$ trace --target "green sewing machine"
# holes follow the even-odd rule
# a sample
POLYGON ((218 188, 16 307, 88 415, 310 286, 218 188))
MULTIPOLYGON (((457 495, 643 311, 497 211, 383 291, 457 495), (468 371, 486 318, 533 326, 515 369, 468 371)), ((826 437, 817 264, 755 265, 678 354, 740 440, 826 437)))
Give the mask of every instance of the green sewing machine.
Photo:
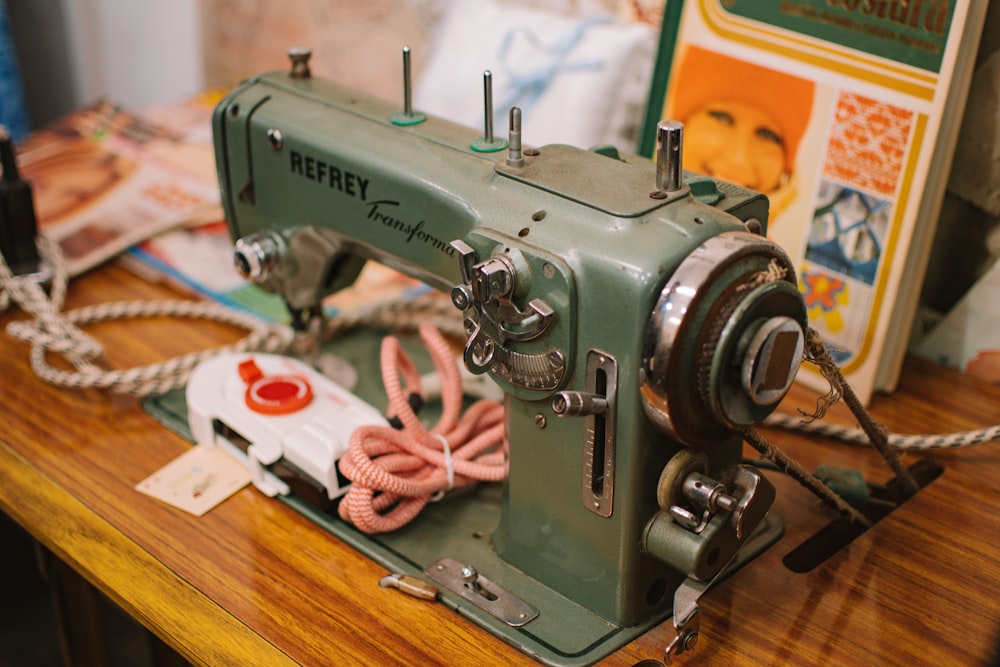
MULTIPOLYGON (((546 663, 591 662, 673 613, 678 635, 667 656, 689 649, 697 638, 697 597, 728 565, 747 558, 780 533, 780 523, 767 516, 775 491, 765 477, 741 463, 742 442, 736 430, 758 422, 773 410, 792 384, 802 356, 806 314, 789 257, 764 236, 769 204, 763 195, 682 171, 682 126, 661 122, 657 161, 608 150, 522 144, 520 110, 512 109, 506 139, 482 132, 412 110, 407 77, 402 107, 311 76, 306 53, 295 52, 291 69, 247 80, 222 101, 213 117, 218 173, 237 266, 246 276, 283 297, 299 326, 308 330, 325 296, 354 282, 364 263, 372 259, 448 292, 465 319, 464 363, 472 373, 487 374, 504 390, 510 475, 494 498, 496 523, 468 538, 464 511, 416 520, 404 539, 388 535, 371 552, 441 586, 441 600, 546 663)), ((364 550, 372 543, 346 527, 338 533, 364 550)))

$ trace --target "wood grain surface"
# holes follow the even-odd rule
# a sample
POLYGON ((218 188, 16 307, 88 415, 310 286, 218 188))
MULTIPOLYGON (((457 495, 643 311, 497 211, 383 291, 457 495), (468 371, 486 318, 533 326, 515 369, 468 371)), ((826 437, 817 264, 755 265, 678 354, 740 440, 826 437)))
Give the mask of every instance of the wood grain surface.
MULTIPOLYGON (((422 601, 377 586, 386 571, 287 507, 248 487, 199 519, 136 492, 133 486, 190 446, 148 416, 136 400, 94 391, 67 391, 43 384, 29 371, 26 345, 0 334, 0 508, 107 595, 195 664, 418 665, 530 664, 532 660, 441 605, 422 601)), ((993 660, 1000 620, 1000 480, 1000 444, 906 456, 907 464, 928 458, 944 467, 942 476, 812 572, 795 575, 781 559, 833 518, 805 491, 779 473, 767 473, 779 491, 773 511, 785 521, 785 536, 761 556, 705 596, 700 644, 678 664, 835 664, 982 665, 993 660)), ((894 433, 934 433, 973 429, 1000 422, 1000 389, 918 359, 909 358, 898 391, 875 399, 872 411, 894 433)), ((203 321, 106 322, 88 329, 107 347, 107 364, 124 367, 235 340, 243 332, 203 321)), ((823 463, 856 468, 870 481, 887 482, 892 473, 872 450, 769 429, 779 447, 811 469, 823 463)), ((71 287, 68 307, 125 299, 177 297, 164 287, 148 285, 113 265, 79 278, 71 287)), ((668 621, 600 662, 626 666, 661 657, 673 630, 668 621)), ((815 395, 796 386, 783 409, 810 408, 815 395)), ((852 417, 839 405, 829 419, 851 425, 852 417)), ((14 308, 0 316, 0 325, 25 316, 14 308)))

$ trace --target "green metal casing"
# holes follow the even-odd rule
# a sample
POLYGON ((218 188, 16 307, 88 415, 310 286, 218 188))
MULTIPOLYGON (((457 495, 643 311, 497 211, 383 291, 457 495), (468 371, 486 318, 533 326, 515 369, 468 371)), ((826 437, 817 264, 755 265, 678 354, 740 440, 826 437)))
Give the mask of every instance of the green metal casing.
MULTIPOLYGON (((726 231, 746 231, 744 220, 766 222, 768 201, 763 196, 721 185, 726 196, 713 207, 684 192, 666 200, 654 199, 655 169, 651 160, 626 155, 622 160, 566 146, 545 146, 520 169, 506 165, 506 151, 491 153, 471 149, 477 131, 434 118, 404 127, 391 122, 399 107, 316 78, 295 79, 280 71, 245 82, 218 105, 213 119, 219 175, 226 217, 234 240, 265 229, 288 234, 304 228, 320 229, 314 258, 289 257, 293 307, 304 307, 353 278, 357 258, 376 260, 446 290, 461 282, 458 259, 450 242, 459 238, 474 248, 479 261, 495 254, 509 257, 518 269, 518 302, 541 298, 556 311, 553 327, 537 340, 510 344, 525 355, 561 351, 567 367, 557 389, 583 390, 588 351, 597 350, 617 360, 617 418, 613 512, 606 518, 585 507, 581 497, 585 436, 583 418, 556 418, 549 405, 555 389, 532 389, 498 380, 505 391, 511 472, 503 491, 502 518, 492 540, 501 559, 616 625, 629 626, 670 608, 673 591, 687 575, 644 553, 643 528, 658 511, 655 483, 666 461, 683 446, 653 425, 644 412, 639 390, 641 357, 651 313, 663 287, 682 260, 707 239, 726 231)), ((726 438, 705 448, 714 469, 740 462, 741 440, 726 438)))

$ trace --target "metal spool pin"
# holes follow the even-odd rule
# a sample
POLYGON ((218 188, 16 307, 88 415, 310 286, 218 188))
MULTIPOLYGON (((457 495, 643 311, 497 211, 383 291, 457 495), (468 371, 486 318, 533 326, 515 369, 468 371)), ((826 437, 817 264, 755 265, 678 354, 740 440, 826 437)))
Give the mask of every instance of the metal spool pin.
POLYGON ((657 137, 658 149, 656 167, 656 189, 667 192, 675 192, 681 189, 683 177, 682 169, 683 133, 683 124, 677 121, 665 120, 657 124, 657 137))
POLYGON ((403 126, 415 125, 423 122, 427 119, 427 115, 421 112, 413 110, 412 89, 411 49, 407 46, 402 47, 403 73, 403 110, 394 114, 389 118, 394 125, 403 126))
POLYGON ((484 136, 475 139, 470 145, 473 150, 483 153, 496 152, 507 148, 508 144, 507 140, 496 138, 494 132, 494 119, 492 85, 492 72, 486 69, 483 76, 484 110, 484 136))

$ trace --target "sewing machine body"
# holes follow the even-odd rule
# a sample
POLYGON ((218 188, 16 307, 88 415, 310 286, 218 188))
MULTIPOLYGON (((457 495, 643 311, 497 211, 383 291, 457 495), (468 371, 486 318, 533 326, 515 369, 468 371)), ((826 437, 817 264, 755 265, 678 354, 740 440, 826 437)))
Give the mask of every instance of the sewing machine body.
MULTIPOLYGON (((736 535, 726 512, 714 513, 696 532, 672 519, 657 492, 662 470, 681 452, 691 452, 705 473, 737 469, 743 441, 705 405, 705 394, 727 402, 724 386, 739 369, 699 366, 703 336, 692 332, 712 321, 721 305, 746 286, 744 276, 760 270, 781 253, 757 252, 764 239, 747 232, 748 222, 760 232, 767 216, 767 198, 726 184, 712 183, 705 204, 684 184, 678 191, 656 194, 653 162, 635 156, 614 157, 562 145, 525 151, 523 166, 509 163, 506 152, 476 148, 478 131, 435 118, 411 123, 400 119, 398 106, 325 81, 276 72, 245 82, 220 104, 213 120, 225 215, 234 240, 257 236, 274 242, 280 261, 257 274, 262 285, 283 295, 293 311, 310 312, 324 296, 351 283, 366 260, 376 260, 453 294, 466 311, 470 340, 465 361, 490 374, 505 392, 511 470, 503 492, 501 520, 491 539, 500 558, 551 590, 617 626, 630 626, 670 610, 672 592, 688 577, 706 581, 717 574, 747 535, 736 535), (664 399, 650 383, 652 368, 650 330, 659 326, 675 328, 669 387, 681 383, 670 398, 671 419, 657 416, 664 399), (679 268, 689 272, 701 252, 706 280, 684 323, 665 324, 679 297, 668 285, 679 268), (568 408, 565 403, 597 395, 608 409, 568 408), (701 368, 708 378, 705 392, 692 385, 701 368), (490 286, 493 269, 514 285, 490 286), (716 269, 713 252, 728 260, 716 269)), ((804 327, 805 315, 792 276, 720 320, 714 343, 720 350, 746 344, 745 323, 781 311, 804 327)), ((752 528, 771 504, 765 487, 754 501, 752 528)))

